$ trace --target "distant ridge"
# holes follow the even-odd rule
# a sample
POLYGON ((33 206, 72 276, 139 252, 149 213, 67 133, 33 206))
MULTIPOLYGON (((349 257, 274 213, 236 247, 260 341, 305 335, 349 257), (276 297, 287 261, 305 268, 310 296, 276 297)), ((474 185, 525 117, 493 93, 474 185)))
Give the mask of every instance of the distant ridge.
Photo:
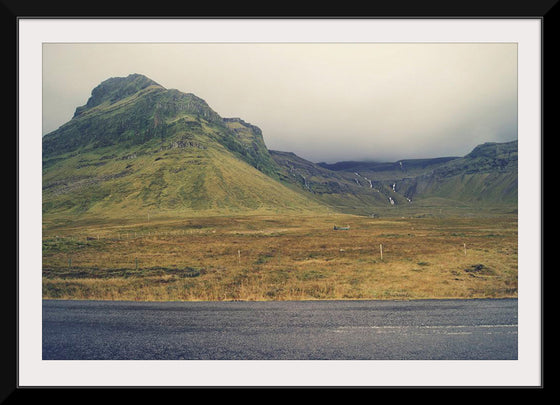
POLYGON ((509 142, 501 143, 489 142, 476 147, 464 157, 446 157, 427 159, 405 159, 394 162, 347 161, 332 163, 311 163, 290 152, 270 151, 273 157, 282 170, 284 180, 313 195, 318 200, 347 212, 362 213, 370 212, 381 206, 402 207, 414 205, 440 207, 445 206, 470 205, 481 207, 498 207, 508 209, 516 209, 518 196, 517 140, 509 142))
POLYGON ((427 167, 436 166, 458 158, 459 157, 438 157, 440 158, 416 159, 405 159, 394 162, 355 161, 343 161, 330 164, 322 162, 318 163, 319 166, 336 171, 355 171, 364 170, 380 172, 384 171, 403 170, 426 169, 427 167))

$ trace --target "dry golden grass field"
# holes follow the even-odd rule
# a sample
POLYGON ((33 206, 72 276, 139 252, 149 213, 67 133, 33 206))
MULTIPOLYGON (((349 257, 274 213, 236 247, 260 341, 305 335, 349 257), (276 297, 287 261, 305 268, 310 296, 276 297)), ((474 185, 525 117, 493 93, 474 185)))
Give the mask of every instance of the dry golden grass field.
POLYGON ((83 223, 79 226, 43 225, 43 299, 156 300, 258 300, 373 299, 484 298, 517 297, 517 216, 437 218, 374 218, 347 215, 295 216, 254 216, 169 219, 147 219, 142 223, 83 223), (333 230, 334 225, 344 227, 349 226, 349 230, 333 230))

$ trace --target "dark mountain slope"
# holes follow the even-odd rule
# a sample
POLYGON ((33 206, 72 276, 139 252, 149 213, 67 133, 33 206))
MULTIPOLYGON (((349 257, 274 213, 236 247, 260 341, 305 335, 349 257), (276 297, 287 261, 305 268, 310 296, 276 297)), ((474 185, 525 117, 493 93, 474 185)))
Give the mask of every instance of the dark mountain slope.
POLYGON ((458 158, 459 157, 438 157, 440 158, 418 159, 406 159, 395 162, 380 162, 358 161, 346 161, 330 164, 321 162, 317 164, 324 168, 340 172, 358 172, 379 179, 387 178, 390 179, 409 177, 422 174, 445 163, 458 158))
POLYGON ((380 207, 411 207, 415 205, 424 207, 461 206, 483 206, 512 207, 517 205, 517 141, 505 143, 489 143, 477 146, 472 152, 463 157, 450 157, 427 159, 413 159, 387 163, 369 162, 342 162, 331 164, 322 163, 314 164, 291 153, 271 151, 272 156, 281 169, 282 181, 295 185, 303 192, 313 195, 316 200, 350 212, 369 213, 380 207))

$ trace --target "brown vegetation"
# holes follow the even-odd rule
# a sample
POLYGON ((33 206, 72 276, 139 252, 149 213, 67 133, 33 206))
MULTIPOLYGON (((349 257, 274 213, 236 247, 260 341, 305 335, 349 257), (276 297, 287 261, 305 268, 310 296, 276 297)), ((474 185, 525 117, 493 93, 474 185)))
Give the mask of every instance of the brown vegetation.
POLYGON ((152 219, 141 224, 113 223, 75 227, 65 226, 45 226, 43 236, 43 298, 48 299, 156 300, 267 300, 362 299, 484 298, 517 297, 517 217, 477 218, 371 218, 345 215, 297 216, 288 217, 262 216, 190 218, 178 220, 152 219), (350 226, 348 230, 337 231, 332 228, 336 225, 350 226), (381 259, 380 244, 384 252, 381 259))

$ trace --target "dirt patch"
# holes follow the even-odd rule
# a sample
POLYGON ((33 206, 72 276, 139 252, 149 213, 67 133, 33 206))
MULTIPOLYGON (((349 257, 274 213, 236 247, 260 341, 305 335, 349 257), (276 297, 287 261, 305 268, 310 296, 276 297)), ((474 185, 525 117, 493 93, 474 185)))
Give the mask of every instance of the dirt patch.
POLYGON ((494 271, 490 268, 486 266, 483 264, 475 264, 473 265, 472 265, 468 268, 464 269, 464 271, 471 275, 475 276, 478 275, 493 275, 494 271))

